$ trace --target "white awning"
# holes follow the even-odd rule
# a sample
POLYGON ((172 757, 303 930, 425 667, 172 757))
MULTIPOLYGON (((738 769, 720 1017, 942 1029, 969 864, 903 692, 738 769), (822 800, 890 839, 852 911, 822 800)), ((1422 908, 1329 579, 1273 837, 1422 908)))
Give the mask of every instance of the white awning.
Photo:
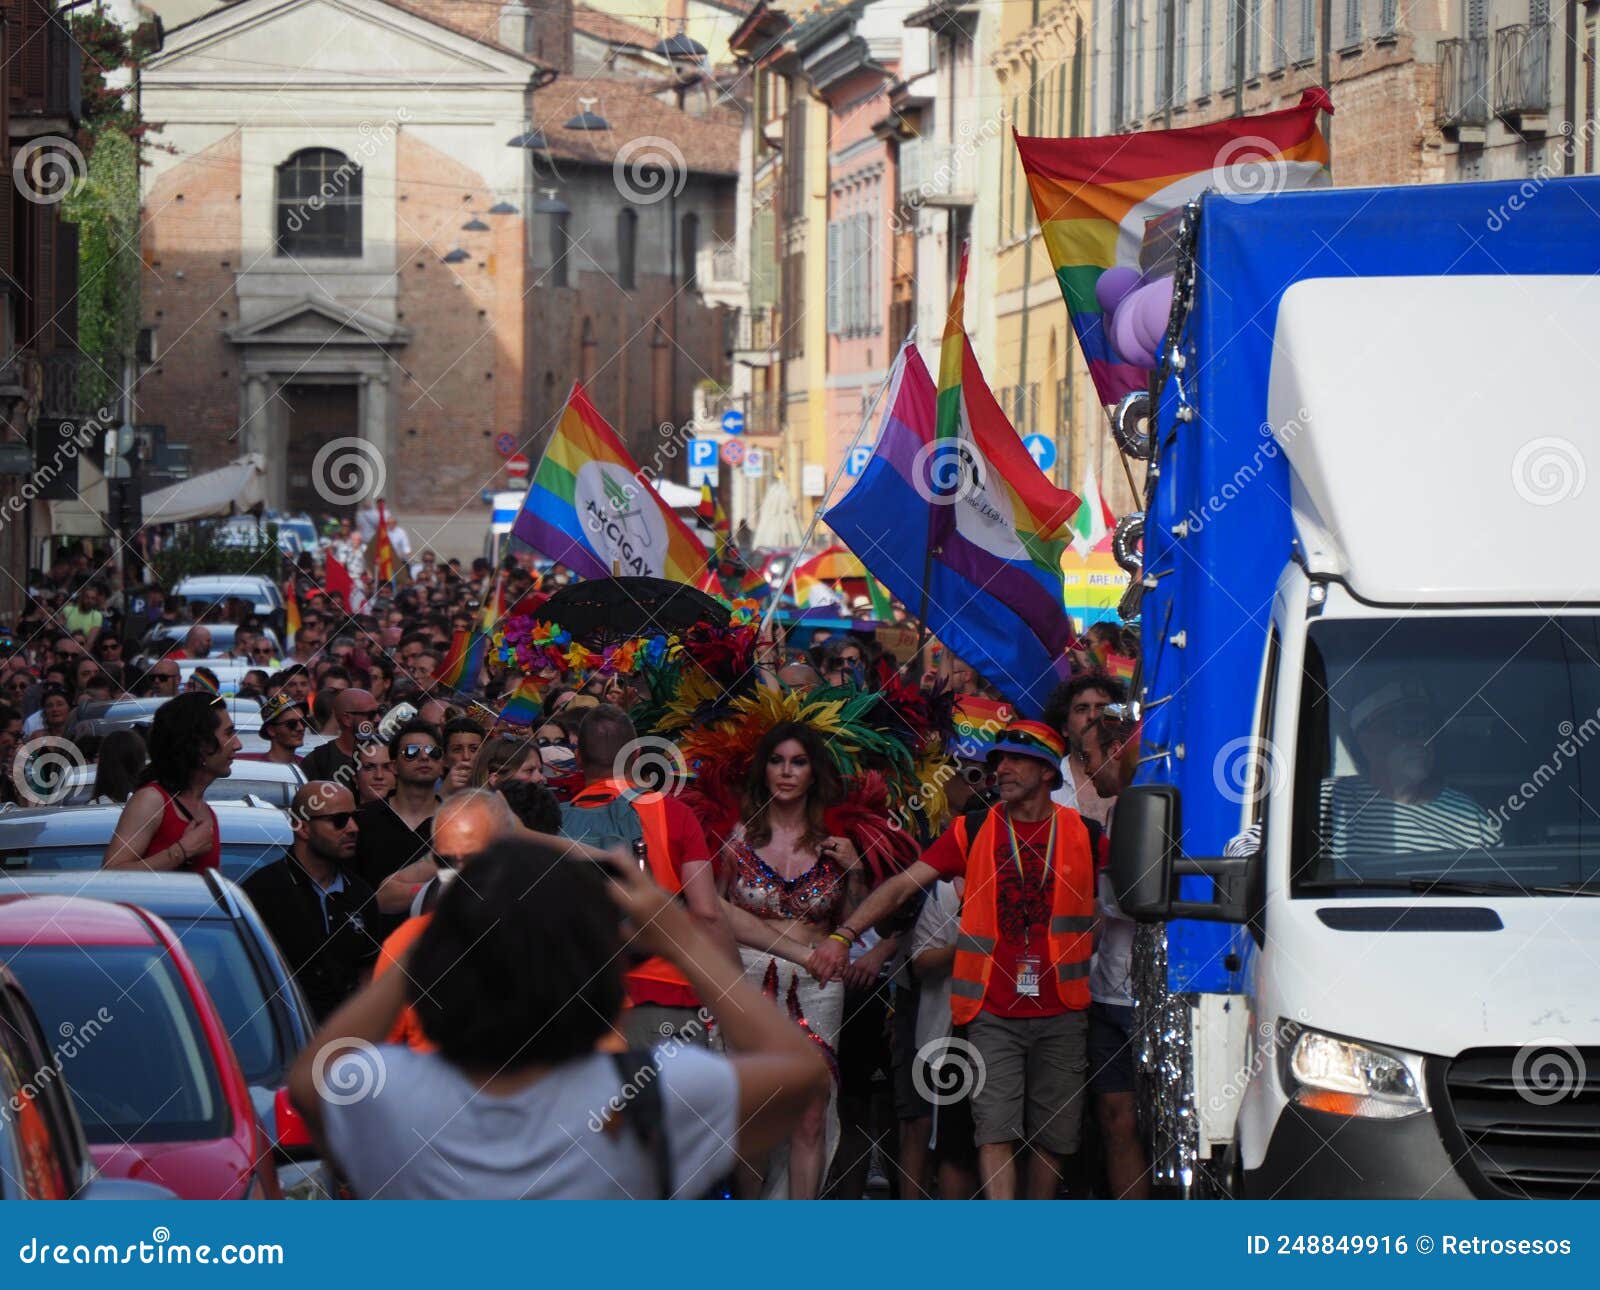
POLYGON ((260 453, 252 453, 224 467, 145 494, 142 503, 144 524, 162 524, 243 513, 265 502, 266 472, 265 459, 260 453))
POLYGON ((673 510, 691 509, 699 506, 701 499, 700 490, 682 485, 667 480, 658 479, 651 481, 652 485, 669 508, 673 510))
POLYGON ((803 536, 792 497, 784 481, 775 479, 768 487, 759 507, 753 534, 753 545, 760 550, 788 550, 799 546, 803 536))

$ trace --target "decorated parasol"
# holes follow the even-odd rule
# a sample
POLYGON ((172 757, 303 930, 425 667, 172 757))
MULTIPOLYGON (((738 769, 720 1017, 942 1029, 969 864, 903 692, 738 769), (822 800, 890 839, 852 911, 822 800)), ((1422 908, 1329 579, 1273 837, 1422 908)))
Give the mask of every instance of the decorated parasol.
POLYGON ((680 634, 696 624, 727 625, 731 617, 728 605, 688 584, 652 577, 614 577, 588 580, 564 588, 539 605, 534 616, 565 631, 574 640, 596 650, 639 637, 680 634))

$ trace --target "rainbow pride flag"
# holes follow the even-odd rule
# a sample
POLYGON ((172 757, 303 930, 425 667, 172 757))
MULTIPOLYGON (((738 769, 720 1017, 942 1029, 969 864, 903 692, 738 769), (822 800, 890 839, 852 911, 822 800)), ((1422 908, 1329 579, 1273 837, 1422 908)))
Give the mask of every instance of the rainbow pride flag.
POLYGON ((827 510, 824 521, 861 561, 932 633, 1010 699, 1023 715, 1037 715, 1068 667, 1063 653, 1074 632, 1064 607, 1060 555, 1066 521, 1078 499, 1049 485, 996 405, 962 337, 961 383, 954 399, 959 410, 959 474, 952 490, 938 435, 938 393, 914 346, 903 347, 895 364, 874 456, 844 499, 827 510))
POLYGON ((1018 716, 1013 706, 1007 702, 976 695, 963 695, 956 698, 953 715, 955 755, 972 760, 981 760, 986 756, 988 747, 994 743, 1005 727, 1018 716))
POLYGON ((453 690, 469 690, 477 686, 487 654, 490 637, 479 626, 470 631, 458 630, 454 633, 445 658, 441 663, 438 679, 441 684, 453 690))
POLYGON ((714 590, 718 587, 705 550, 690 528, 658 495, 616 434, 591 404, 581 384, 576 381, 559 423, 550 439, 511 531, 541 553, 586 577, 654 576, 714 590))
POLYGON ((531 726, 537 724, 543 714, 543 698, 539 684, 533 677, 524 675, 500 711, 499 720, 504 723, 521 726, 531 726))
POLYGON ((1078 139, 1016 137, 1015 141, 1030 189, 1042 236, 1102 404, 1112 405, 1128 392, 1148 387, 1149 372, 1120 360, 1106 332, 1107 315, 1095 289, 1102 274, 1116 265, 1137 270, 1145 223, 1212 189, 1248 196, 1331 183, 1328 148, 1318 126, 1318 112, 1334 110, 1325 89, 1311 87, 1294 108, 1180 129, 1078 139))

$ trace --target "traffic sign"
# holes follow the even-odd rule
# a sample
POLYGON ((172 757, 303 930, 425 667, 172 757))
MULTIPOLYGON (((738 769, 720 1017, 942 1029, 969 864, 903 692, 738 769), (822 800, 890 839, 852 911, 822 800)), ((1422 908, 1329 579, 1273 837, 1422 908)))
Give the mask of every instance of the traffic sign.
POLYGON ((722 429, 726 434, 736 436, 742 434, 745 427, 745 416, 743 412, 737 409, 729 409, 723 413, 720 424, 722 429))
POLYGON ((858 477, 863 473, 875 450, 870 446, 856 446, 851 451, 846 463, 846 473, 852 477, 858 477))
POLYGON ((743 472, 746 477, 755 478, 761 477, 764 472, 764 454, 761 448, 752 446, 745 452, 743 464, 743 472))
POLYGON ((717 482, 718 464, 717 441, 708 438, 692 437, 687 440, 688 452, 688 485, 697 488, 707 485, 715 486, 717 482))
POLYGON ((494 443, 497 452, 504 457, 509 457, 517 450, 517 443, 515 437, 510 432, 504 432, 496 436, 494 443))
POLYGON ((736 439, 729 439, 722 444, 720 452, 722 461, 731 466, 740 466, 745 459, 746 452, 744 444, 736 439))
POLYGON ((1024 437, 1024 445, 1040 471, 1048 471, 1054 466, 1057 456, 1057 449, 1053 440, 1041 434, 1034 434, 1024 437))
POLYGON ((525 454, 516 453, 507 457, 505 465, 508 476, 512 481, 525 482, 529 474, 531 464, 529 459, 525 454))

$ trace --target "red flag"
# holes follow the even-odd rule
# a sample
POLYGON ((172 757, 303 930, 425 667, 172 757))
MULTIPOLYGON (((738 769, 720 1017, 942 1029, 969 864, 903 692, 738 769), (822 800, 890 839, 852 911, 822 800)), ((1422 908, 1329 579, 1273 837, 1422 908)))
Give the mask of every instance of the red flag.
POLYGON ((392 582, 396 575, 396 557, 388 532, 384 504, 380 501, 378 505, 378 525, 372 541, 374 574, 379 585, 392 582))
POLYGON ((329 553, 325 558, 324 590, 332 598, 338 600, 347 613, 351 608, 351 597, 354 590, 353 580, 347 568, 329 553))

